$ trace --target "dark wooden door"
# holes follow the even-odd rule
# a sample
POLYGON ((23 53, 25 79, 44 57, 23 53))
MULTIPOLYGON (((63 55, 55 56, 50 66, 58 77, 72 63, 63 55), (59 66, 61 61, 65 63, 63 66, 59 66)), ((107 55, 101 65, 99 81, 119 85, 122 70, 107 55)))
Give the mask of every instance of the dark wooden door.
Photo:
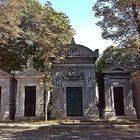
POLYGON ((115 110, 116 116, 120 116, 125 114, 124 111, 124 102, 123 91, 123 87, 115 87, 113 88, 114 92, 114 100, 115 110))
POLYGON ((36 105, 36 86, 25 86, 25 111, 24 109, 25 113, 25 117, 35 117, 36 105))
POLYGON ((82 87, 67 87, 66 90, 66 96, 67 110, 67 116, 82 116, 83 114, 82 98, 82 87))

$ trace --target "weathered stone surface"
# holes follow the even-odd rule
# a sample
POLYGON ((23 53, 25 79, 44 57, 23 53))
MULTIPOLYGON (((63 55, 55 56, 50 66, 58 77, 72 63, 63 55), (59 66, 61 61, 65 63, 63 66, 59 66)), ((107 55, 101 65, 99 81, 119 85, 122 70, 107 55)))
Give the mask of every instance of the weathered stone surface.
POLYGON ((138 72, 134 74, 133 77, 133 94, 134 102, 134 106, 136 110, 137 118, 140 119, 140 72, 138 72))
POLYGON ((76 116, 68 116, 67 113, 66 88, 69 87, 81 87, 82 89, 82 104, 83 114, 82 116, 78 116, 79 119, 93 119, 98 118, 97 108, 95 104, 95 95, 96 97, 95 90, 95 62, 98 56, 98 54, 97 50, 94 52, 84 46, 75 44, 75 42, 71 42, 73 43, 70 45, 70 49, 66 54, 66 58, 64 63, 58 64, 54 64, 53 66, 54 86, 54 90, 52 96, 52 103, 51 118, 60 119, 74 118, 76 116))
POLYGON ((0 120, 9 120, 10 116, 9 110, 10 106, 10 102, 11 86, 11 80, 13 77, 13 75, 7 73, 0 69, 0 86, 1 90, 0 93, 1 91, 0 96, 1 96, 0 99, 0 120))
POLYGON ((117 100, 116 101, 114 88, 122 88, 123 90, 121 94, 121 91, 118 95, 122 94, 122 96, 123 106, 121 107, 122 109, 124 105, 124 115, 122 115, 123 117, 128 118, 135 118, 136 116, 135 110, 133 106, 133 101, 132 86, 130 72, 125 69, 125 68, 119 66, 115 66, 111 68, 108 68, 110 69, 104 71, 104 82, 105 100, 105 117, 107 118, 111 118, 113 119, 120 116, 115 113, 117 113, 116 108, 117 110, 117 106, 115 109, 115 104, 117 104, 121 98, 120 98, 117 100))
POLYGON ((15 75, 15 77, 17 81, 17 86, 16 103, 16 116, 15 114, 16 119, 27 119, 28 117, 26 117, 25 116, 25 86, 35 86, 36 88, 36 93, 35 110, 35 116, 33 117, 29 117, 29 118, 37 119, 40 118, 44 117, 44 85, 42 80, 43 76, 43 74, 36 71, 36 70, 29 68, 31 69, 28 69, 23 72, 19 73, 20 74, 15 75))

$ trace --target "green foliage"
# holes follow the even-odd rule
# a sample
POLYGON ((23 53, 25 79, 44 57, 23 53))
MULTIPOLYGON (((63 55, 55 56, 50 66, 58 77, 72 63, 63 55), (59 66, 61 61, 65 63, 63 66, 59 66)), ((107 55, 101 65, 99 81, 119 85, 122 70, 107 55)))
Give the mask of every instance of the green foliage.
MULTIPOLYGON (((93 10, 95 14, 96 17, 100 19, 100 21, 96 24, 101 27, 102 31, 102 37, 105 39, 110 39, 122 45, 123 44, 129 40, 134 38, 138 35, 140 34, 140 11, 139 13, 140 7, 140 2, 136 0, 97 0, 94 6, 93 5, 93 10)), ((128 43, 127 45, 129 45, 128 43)))
POLYGON ((34 67, 39 71, 45 72, 47 76, 47 81, 50 81, 51 77, 50 72, 51 68, 51 64, 50 57, 56 62, 60 62, 63 57, 62 52, 64 52, 68 47, 74 34, 74 32, 70 24, 68 17, 64 13, 55 11, 52 6, 49 2, 42 6, 37 0, 8 0, 5 4, 0 6, 0 67, 7 71, 12 71, 21 70, 26 67, 27 60, 31 56, 33 57, 34 67))
POLYGON ((19 27, 21 14, 22 14, 22 9, 25 5, 24 1, 22 0, 16 1, 18 0, 6 0, 4 4, 2 5, 0 5, 0 46, 2 46, 9 43, 9 40, 12 40, 19 36, 19 34, 21 31, 19 27))
POLYGON ((140 70, 140 59, 136 54, 135 52, 134 54, 132 49, 129 49, 129 52, 128 49, 124 48, 120 48, 113 46, 111 46, 109 47, 104 51, 102 55, 97 61, 97 71, 98 73, 102 73, 104 69, 105 69, 112 66, 119 65, 123 66, 127 68, 132 72, 134 72, 140 70))

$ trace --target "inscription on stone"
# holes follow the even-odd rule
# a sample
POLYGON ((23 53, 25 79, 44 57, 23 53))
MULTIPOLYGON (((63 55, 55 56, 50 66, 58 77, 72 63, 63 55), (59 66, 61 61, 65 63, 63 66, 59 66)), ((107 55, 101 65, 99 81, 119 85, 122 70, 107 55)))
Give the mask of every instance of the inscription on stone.
POLYGON ((85 79, 85 75, 84 72, 79 71, 75 69, 70 69, 72 70, 66 71, 63 73, 63 79, 66 80, 81 80, 85 79))

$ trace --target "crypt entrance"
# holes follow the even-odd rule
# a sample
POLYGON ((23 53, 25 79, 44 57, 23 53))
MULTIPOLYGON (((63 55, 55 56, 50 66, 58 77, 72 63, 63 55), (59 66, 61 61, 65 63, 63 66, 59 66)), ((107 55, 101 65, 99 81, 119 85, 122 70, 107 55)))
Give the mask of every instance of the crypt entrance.
POLYGON ((83 116, 83 107, 82 103, 83 105, 82 98, 82 87, 67 87, 66 90, 66 98, 67 112, 67 116, 83 116))
POLYGON ((28 68, 28 69, 22 72, 17 73, 15 76, 15 77, 17 80, 17 85, 16 102, 16 111, 15 118, 18 119, 40 119, 44 118, 44 89, 43 78, 43 74, 39 72, 32 68, 28 68))
POLYGON ((25 110, 24 115, 26 117, 35 117, 36 105, 36 86, 25 86, 25 102, 24 100, 25 104, 24 102, 25 108, 25 109, 24 112, 25 110))
POLYGON ((136 115, 135 110, 133 106, 133 99, 132 88, 130 71, 129 71, 125 68, 121 66, 114 66, 110 68, 105 70, 104 73, 104 85, 105 103, 105 118, 109 119, 122 118, 131 119, 135 119, 136 115))
POLYGON ((125 115, 124 110, 124 102, 123 91, 123 87, 113 87, 114 99, 114 107, 116 116, 124 116, 125 115))
POLYGON ((95 75, 95 62, 98 57, 98 50, 93 51, 86 47, 81 45, 75 44, 74 39, 70 45, 70 49, 66 52, 65 53, 65 61, 61 63, 53 64, 53 73, 52 73, 54 80, 54 88, 52 94, 52 98, 51 103, 52 101, 51 116, 50 114, 51 119, 75 119, 73 118, 80 119, 94 119, 98 118, 98 112, 95 101, 96 97, 95 84, 96 86, 95 75))

